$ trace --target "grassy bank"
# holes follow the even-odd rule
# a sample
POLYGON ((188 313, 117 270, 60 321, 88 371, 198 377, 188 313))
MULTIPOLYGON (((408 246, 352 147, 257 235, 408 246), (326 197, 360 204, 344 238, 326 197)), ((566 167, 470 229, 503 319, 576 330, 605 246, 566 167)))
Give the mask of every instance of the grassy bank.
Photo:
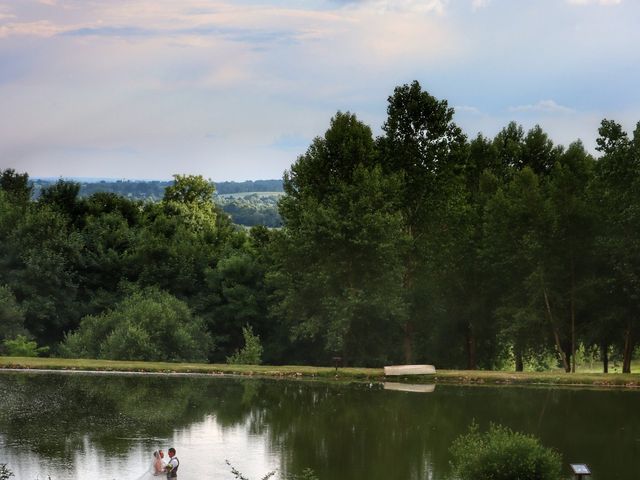
MULTIPOLYGON (((0 357, 0 368, 62 370, 132 372, 171 373, 190 373, 220 375, 248 375, 275 377, 297 377, 365 381, 385 381, 383 368, 340 368, 304 366, 271 366, 183 363, 78 359, 14 357, 0 357)), ((540 385, 557 385, 640 388, 640 374, 565 373, 556 371, 550 372, 524 372, 440 370, 434 376, 390 377, 389 380, 413 383, 483 384, 540 385)))

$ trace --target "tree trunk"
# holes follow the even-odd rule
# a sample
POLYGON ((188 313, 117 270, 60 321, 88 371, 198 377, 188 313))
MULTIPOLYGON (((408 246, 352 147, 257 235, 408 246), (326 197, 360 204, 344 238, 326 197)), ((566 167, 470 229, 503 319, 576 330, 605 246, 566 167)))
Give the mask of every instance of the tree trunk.
POLYGON ((622 373, 631 373, 631 360, 633 352, 633 345, 632 326, 630 321, 627 328, 625 332, 625 338, 623 356, 623 368, 622 373))
POLYGON ((609 362, 608 351, 608 345, 604 342, 601 346, 601 354, 603 365, 603 373, 608 373, 609 362))
POLYGON ((571 321, 571 356, 572 354, 571 372, 575 374, 576 362, 576 345, 575 322, 575 292, 574 294, 575 286, 575 271, 574 262, 572 258, 571 265, 571 280, 570 299, 571 321))
POLYGON ((403 351, 405 364, 409 365, 413 363, 413 326, 410 320, 407 320, 404 326, 403 351))
POLYGON ((523 370, 523 356, 521 351, 518 347, 514 352, 515 358, 515 371, 518 372, 522 372, 523 370))
POLYGON ((471 325, 468 326, 466 339, 467 361, 467 370, 477 370, 476 339, 473 333, 471 325))
POLYGON ((545 287, 543 285, 543 291, 547 314, 552 327, 555 343, 557 351, 561 358, 565 372, 570 372, 570 368, 567 357, 562 347, 560 340, 559 334, 554 321, 550 304, 547 292, 545 287))

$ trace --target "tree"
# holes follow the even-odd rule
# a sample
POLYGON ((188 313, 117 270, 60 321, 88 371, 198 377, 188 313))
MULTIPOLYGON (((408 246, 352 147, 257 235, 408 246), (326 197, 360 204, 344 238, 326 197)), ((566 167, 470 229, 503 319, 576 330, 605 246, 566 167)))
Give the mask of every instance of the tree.
POLYGON ((24 313, 25 327, 35 338, 39 344, 52 345, 58 342, 66 330, 75 327, 80 317, 76 302, 78 290, 78 266, 81 259, 82 239, 70 226, 66 217, 45 205, 30 205, 25 208, 12 206, 3 202, 0 195, 0 259, 2 266, 0 270, 0 282, 10 288, 24 313))
MULTIPOLYGON (((328 362, 333 355, 341 356, 345 362, 377 365, 386 360, 395 337, 394 333, 404 316, 400 255, 404 240, 397 206, 399 181, 397 176, 384 175, 376 163, 374 145, 370 128, 358 121, 353 114, 338 112, 324 136, 316 139, 285 175, 284 187, 286 195, 281 199, 280 210, 285 226, 279 240, 276 257, 282 268, 270 277, 278 299, 273 312, 288 322, 295 340, 312 342, 320 349, 319 358, 306 360, 328 362)), ((307 356, 314 350, 309 347, 307 356)))
POLYGON ((541 243, 545 236, 545 227, 548 223, 540 179, 528 166, 515 174, 509 183, 501 187, 488 199, 485 209, 482 255, 491 280, 497 286, 495 312, 499 327, 501 341, 513 349, 517 370, 522 370, 524 357, 538 354, 546 339, 541 333, 550 329, 556 332, 555 323, 545 317, 543 298, 541 293, 540 260, 545 254, 541 243))
POLYGON ((547 286, 555 297, 564 318, 566 343, 564 356, 572 358, 571 371, 575 373, 575 355, 577 344, 577 330, 580 326, 581 313, 590 311, 584 288, 590 282, 593 275, 593 262, 592 255, 594 240, 594 219, 587 192, 593 177, 593 160, 579 141, 571 145, 567 151, 559 157, 558 161, 550 172, 547 183, 547 209, 550 223, 544 247, 544 268, 547 286))
POLYGON ((84 202, 79 198, 80 184, 76 182, 60 179, 54 184, 43 189, 38 200, 39 203, 48 206, 53 210, 65 216, 75 225, 79 225, 84 215, 84 202))
POLYGON ((638 240, 640 233, 640 201, 637 194, 640 183, 640 123, 638 123, 631 140, 619 124, 613 121, 604 119, 599 130, 598 149, 602 154, 596 164, 596 177, 593 190, 598 218, 598 238, 597 242, 602 275, 604 279, 603 300, 615 313, 603 316, 603 321, 615 324, 618 331, 623 355, 623 373, 630 373, 632 355, 639 326, 637 320, 640 309, 638 293, 640 286, 640 244, 638 240))
POLYGON ((20 174, 16 173, 14 169, 6 169, 0 172, 0 190, 4 191, 11 201, 17 204, 25 205, 30 201, 33 190, 33 186, 29 183, 29 178, 27 173, 20 174))
POLYGON ((413 348, 416 325, 426 321, 423 309, 417 308, 416 299, 423 296, 417 284, 422 283, 417 277, 419 272, 424 271, 429 275, 430 269, 425 264, 445 242, 451 239, 447 234, 447 209, 449 205, 460 205, 458 200, 448 201, 460 195, 459 184, 460 160, 464 150, 464 135, 452 120, 454 112, 444 100, 438 100, 422 89, 419 82, 415 81, 410 85, 404 85, 396 88, 388 100, 387 119, 383 127, 384 134, 378 141, 381 163, 386 174, 398 176, 401 180, 400 201, 403 231, 410 244, 403 257, 403 284, 410 307, 410 312, 403 326, 403 349, 405 363, 412 363, 414 355, 413 348))

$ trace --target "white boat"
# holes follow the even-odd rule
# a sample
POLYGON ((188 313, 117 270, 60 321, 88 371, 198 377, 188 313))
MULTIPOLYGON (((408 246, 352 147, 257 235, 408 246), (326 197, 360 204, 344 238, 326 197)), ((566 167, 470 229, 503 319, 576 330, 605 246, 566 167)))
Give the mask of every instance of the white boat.
POLYGON ((398 365, 396 366, 384 366, 384 372, 385 376, 393 376, 416 375, 433 375, 437 372, 433 365, 398 365))
POLYGON ((384 390, 390 390, 406 392, 426 393, 430 393, 435 391, 435 384, 410 384, 391 382, 384 382, 384 390))

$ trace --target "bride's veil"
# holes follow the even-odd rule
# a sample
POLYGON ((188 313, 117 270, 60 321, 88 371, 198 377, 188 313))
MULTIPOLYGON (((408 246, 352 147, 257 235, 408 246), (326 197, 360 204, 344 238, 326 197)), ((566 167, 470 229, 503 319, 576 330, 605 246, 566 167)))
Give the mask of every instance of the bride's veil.
POLYGON ((157 458, 159 458, 159 450, 157 450, 153 452, 151 463, 149 467, 145 473, 136 479, 137 480, 156 480, 159 478, 158 477, 155 473, 155 463, 157 458))

